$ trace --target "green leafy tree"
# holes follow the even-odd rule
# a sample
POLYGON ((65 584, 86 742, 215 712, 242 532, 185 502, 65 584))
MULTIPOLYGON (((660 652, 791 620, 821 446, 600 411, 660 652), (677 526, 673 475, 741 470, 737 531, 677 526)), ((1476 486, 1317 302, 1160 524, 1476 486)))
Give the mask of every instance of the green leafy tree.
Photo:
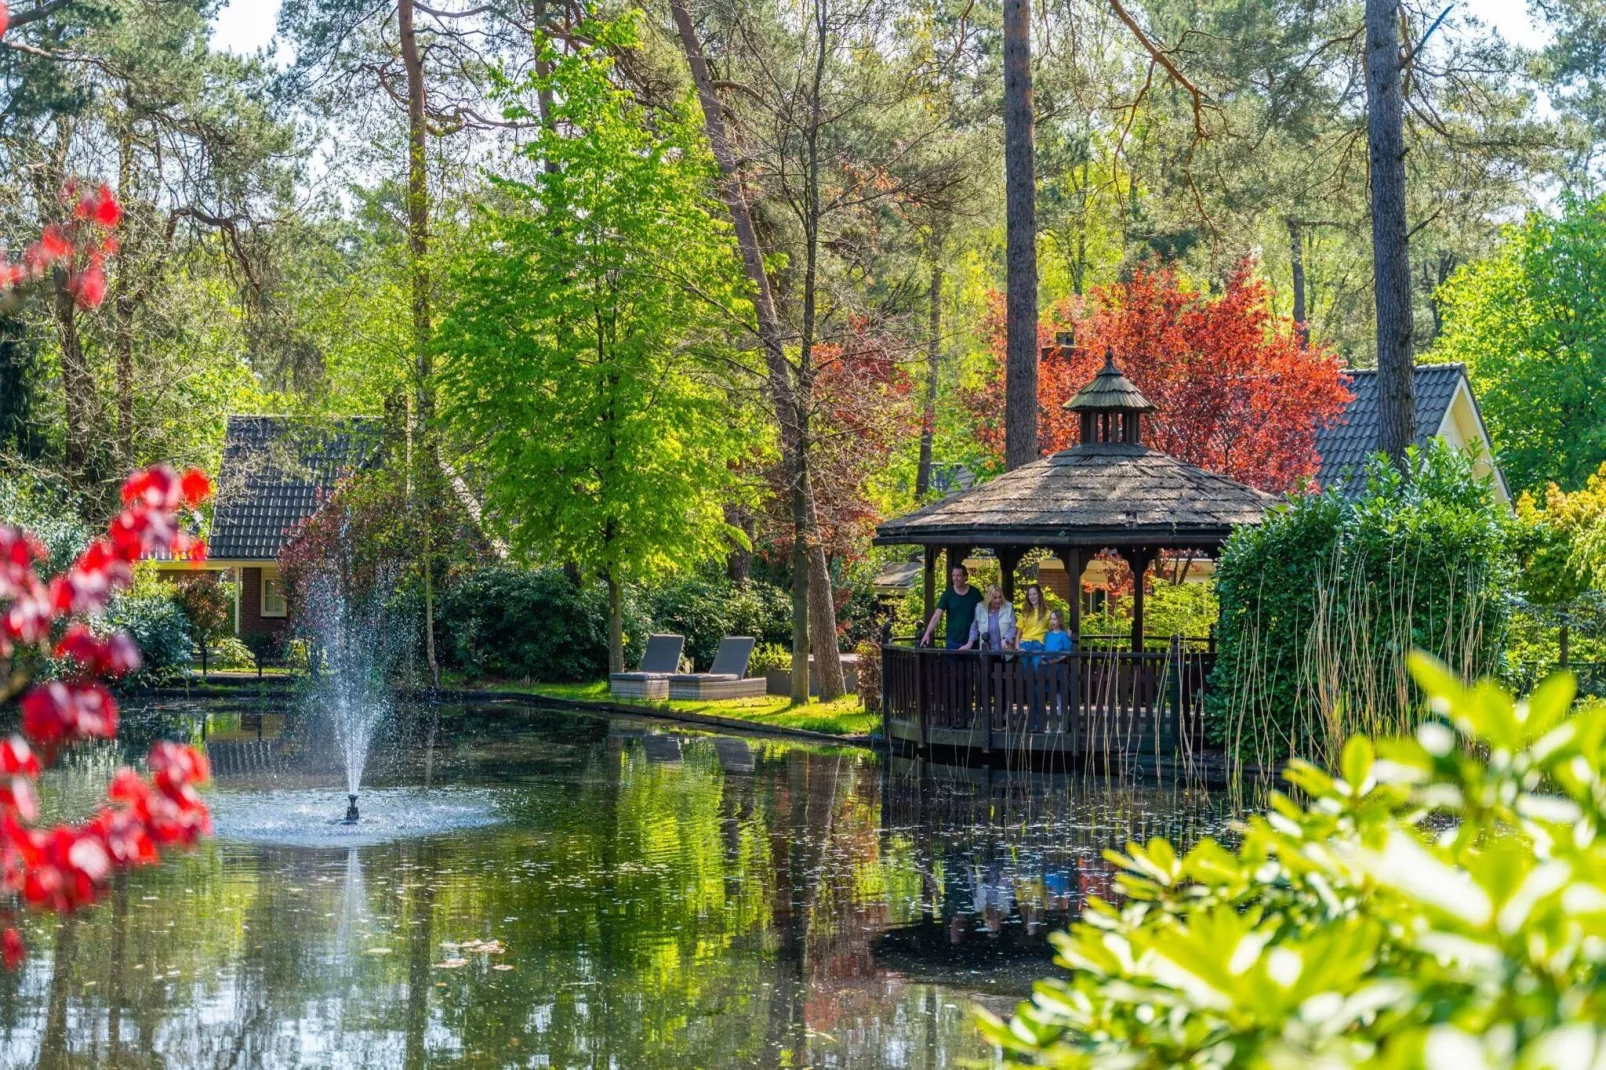
POLYGON ((1465 361, 1504 471, 1513 487, 1541 492, 1548 481, 1575 490, 1606 460, 1606 310, 1598 299, 1606 284, 1606 199, 1586 201, 1567 199, 1559 218, 1536 214, 1509 230, 1497 254, 1459 269, 1440 292, 1446 330, 1432 352, 1435 359, 1465 361))
POLYGON ((729 314, 744 302, 730 230, 709 195, 714 171, 696 123, 683 105, 648 114, 612 82, 608 48, 628 45, 633 27, 625 21, 587 27, 597 43, 571 55, 550 54, 551 72, 522 86, 525 92, 551 91, 553 124, 542 127, 529 151, 547 166, 533 182, 501 181, 502 193, 514 206, 484 215, 488 241, 460 267, 459 298, 440 326, 442 416, 484 473, 490 516, 515 548, 533 558, 572 563, 607 582, 610 603, 609 663, 615 671, 623 666, 622 595, 624 585, 724 554, 737 534, 725 521, 723 506, 740 495, 731 467, 755 447, 720 380, 729 354, 723 337, 729 314))

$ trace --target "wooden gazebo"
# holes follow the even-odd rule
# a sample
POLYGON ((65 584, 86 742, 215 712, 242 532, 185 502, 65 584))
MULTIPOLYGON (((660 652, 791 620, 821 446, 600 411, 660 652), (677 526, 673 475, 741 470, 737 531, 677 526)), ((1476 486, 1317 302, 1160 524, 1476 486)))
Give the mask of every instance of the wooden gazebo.
MULTIPOLYGON (((1151 661, 1176 655, 1144 652, 1144 575, 1161 550, 1186 550, 1213 558, 1236 526, 1257 523, 1277 498, 1149 447, 1143 444, 1143 417, 1156 409, 1109 358, 1100 372, 1065 407, 1080 414, 1080 443, 879 526, 875 540, 878 544, 923 546, 925 615, 929 617, 935 603, 938 555, 957 564, 979 548, 996 554, 1006 595, 1013 598, 1015 568, 1031 549, 1048 550, 1064 562, 1069 581, 1070 633, 1080 634, 1080 581, 1087 564, 1101 551, 1110 550, 1128 563, 1134 576, 1134 615, 1130 649, 1117 655, 1130 661, 1135 679, 1122 703, 1128 712, 1164 678, 1165 666, 1151 661), (1138 678, 1149 668, 1150 686, 1138 678)), ((1035 663, 995 653, 980 671, 1018 677, 1022 666, 1035 663)), ((891 646, 884 680, 896 692, 900 652, 913 648, 891 646)), ((961 663, 970 652, 919 651, 925 661, 961 663)), ((1083 686, 1089 677, 1080 663, 1096 655, 1082 652, 1054 664, 1070 663, 1083 686)), ((966 700, 991 707, 995 715, 1004 699, 989 692, 966 700)), ((1041 682, 1002 679, 999 686, 1041 688, 1041 682)), ((901 696, 918 706, 931 701, 923 694, 901 696)), ((1080 708, 1087 696, 1077 693, 1073 703, 1080 708)))

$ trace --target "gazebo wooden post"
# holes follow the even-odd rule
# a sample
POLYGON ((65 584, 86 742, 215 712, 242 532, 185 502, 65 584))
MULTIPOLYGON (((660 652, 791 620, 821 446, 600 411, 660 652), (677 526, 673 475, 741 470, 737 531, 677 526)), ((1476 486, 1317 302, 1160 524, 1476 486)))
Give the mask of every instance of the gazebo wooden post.
POLYGON ((1127 561, 1132 572, 1134 581, 1134 606, 1131 647, 1133 653, 1143 653, 1144 607, 1145 603, 1144 576, 1157 553, 1154 547, 1143 546, 1124 551, 1122 555, 1127 561))
POLYGON ((1015 586, 1015 570, 1023 556, 1023 550, 1018 547, 1000 547, 995 550, 1000 567, 1001 581, 1000 585, 1004 596, 1007 602, 1013 603, 1015 586))
POLYGON ((1080 650, 1081 596, 1081 578, 1084 566, 1082 549, 1078 547, 1071 547, 1062 551, 1068 579, 1068 614, 1066 622, 1066 630, 1073 639, 1076 647, 1080 650))
POLYGON ((927 545, 924 548, 923 577, 923 591, 924 609, 921 628, 925 628, 925 622, 929 621, 935 609, 936 589, 936 557, 938 550, 937 546, 927 545))

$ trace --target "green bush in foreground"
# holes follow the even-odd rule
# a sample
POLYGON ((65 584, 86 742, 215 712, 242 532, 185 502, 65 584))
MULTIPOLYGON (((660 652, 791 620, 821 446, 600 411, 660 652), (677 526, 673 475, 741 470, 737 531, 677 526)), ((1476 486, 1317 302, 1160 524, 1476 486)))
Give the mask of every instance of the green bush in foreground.
POLYGON ((1281 1067, 1598 1068, 1606 1062, 1606 705, 1571 708, 1575 684, 1570 674, 1553 675, 1521 703, 1487 680, 1468 690, 1440 663, 1418 653, 1410 669, 1437 716, 1408 737, 1372 742, 1358 735, 1343 747, 1338 778, 1296 760, 1285 775, 1303 801, 1273 794, 1270 813, 1250 819, 1236 852, 1207 839, 1180 858, 1163 839, 1112 854, 1127 901, 1119 908, 1097 902, 1055 945, 1071 977, 1043 981, 1009 1024, 983 1013, 982 1029, 1020 1063, 1061 1067, 1281 1067))

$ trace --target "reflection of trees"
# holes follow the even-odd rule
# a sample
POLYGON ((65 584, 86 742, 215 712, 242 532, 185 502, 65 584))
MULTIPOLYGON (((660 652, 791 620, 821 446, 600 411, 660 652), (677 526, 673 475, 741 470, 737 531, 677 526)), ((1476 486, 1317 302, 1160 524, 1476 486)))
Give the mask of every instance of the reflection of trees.
MULTIPOLYGON (((945 826, 927 831, 884 826, 880 769, 863 755, 822 753, 770 743, 739 748, 688 738, 675 761, 653 760, 639 738, 559 738, 521 766, 516 750, 487 747, 449 769, 513 786, 503 795, 504 825, 431 839, 339 852, 213 844, 171 866, 133 872, 105 908, 78 919, 76 963, 51 974, 46 948, 61 962, 75 956, 61 938, 34 937, 39 956, 8 1009, 0 984, 0 1065, 46 1055, 93 1065, 269 1066, 311 1061, 413 1067, 443 1063, 500 1065, 539 1052, 553 1065, 661 1067, 876 1065, 893 1046, 907 1052, 910 1067, 935 1067, 985 1051, 965 1020, 966 996, 886 975, 876 936, 927 911, 940 918, 968 861, 945 826), (509 953, 442 970, 442 941, 499 938, 509 953)), ((1008 832, 1012 845, 1038 834, 1008 832)))

